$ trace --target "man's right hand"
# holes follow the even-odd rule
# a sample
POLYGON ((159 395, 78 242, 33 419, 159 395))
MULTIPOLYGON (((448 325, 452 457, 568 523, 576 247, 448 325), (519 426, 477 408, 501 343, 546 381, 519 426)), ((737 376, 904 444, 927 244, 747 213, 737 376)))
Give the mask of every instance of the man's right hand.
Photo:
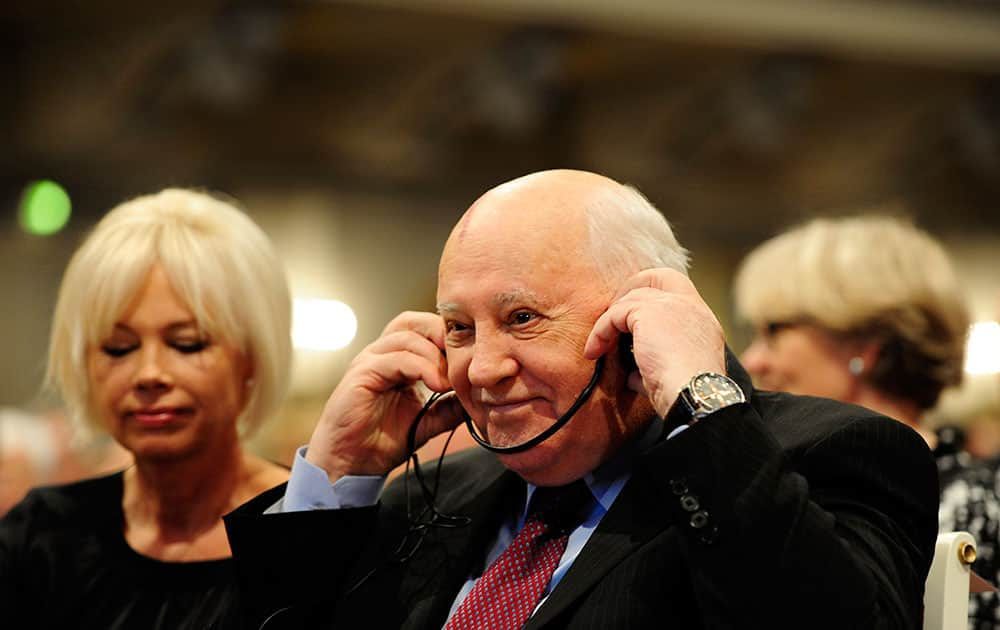
MULTIPOLYGON (((387 325, 378 339, 364 349, 351 363, 343 378, 328 400, 310 441, 306 459, 327 471, 332 483, 344 475, 384 475, 407 459, 407 431, 425 402, 426 392, 419 383, 434 391, 445 392, 451 389, 447 374, 447 363, 443 353, 445 329, 443 320, 434 313, 404 312, 387 325)), ((462 422, 462 410, 456 398, 452 397, 434 406, 423 419, 417 433, 415 447, 419 447, 433 436, 453 428, 462 422)))

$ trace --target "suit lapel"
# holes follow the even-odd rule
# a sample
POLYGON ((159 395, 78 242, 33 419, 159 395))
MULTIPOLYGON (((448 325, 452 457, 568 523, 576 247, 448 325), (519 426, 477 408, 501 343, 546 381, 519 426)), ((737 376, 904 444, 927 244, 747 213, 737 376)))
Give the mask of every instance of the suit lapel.
POLYGON ((525 482, 511 472, 500 467, 495 471, 477 472, 470 486, 450 492, 439 500, 440 510, 446 514, 469 517, 471 521, 468 526, 430 529, 420 554, 412 559, 414 572, 432 579, 436 578, 432 596, 416 606, 425 610, 425 614, 413 615, 414 619, 423 619, 416 627, 442 627, 456 595, 465 581, 484 558, 512 501, 523 500, 525 482))
MULTIPOLYGON (((674 524, 665 506, 650 498, 659 496, 659 491, 645 478, 641 468, 635 467, 631 478, 573 563, 569 570, 538 611, 529 620, 524 630, 535 630, 543 627, 574 603, 624 559, 674 524)), ((725 349, 727 372, 742 388, 749 399, 753 389, 750 378, 727 345, 725 349)), ((659 439, 666 439, 665 431, 659 439)))
POLYGON ((541 607, 525 626, 525 630, 533 630, 543 627, 585 593, 608 572, 623 560, 669 526, 670 522, 666 511, 658 508, 652 501, 642 501, 643 497, 655 496, 654 491, 638 475, 634 475, 625 486, 566 574, 541 607))

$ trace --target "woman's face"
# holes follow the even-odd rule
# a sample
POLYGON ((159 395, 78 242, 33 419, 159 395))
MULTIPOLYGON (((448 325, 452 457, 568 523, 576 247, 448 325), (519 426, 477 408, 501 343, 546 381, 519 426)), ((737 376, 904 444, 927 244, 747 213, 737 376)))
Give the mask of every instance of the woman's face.
POLYGON ((112 332, 95 347, 87 348, 87 362, 92 404, 111 434, 138 459, 176 459, 230 447, 237 442, 236 420, 246 401, 251 370, 248 360, 237 350, 208 337, 199 328, 191 311, 176 295, 165 272, 159 265, 153 267, 131 304, 119 318, 112 332))
POLYGON ((848 370, 849 361, 855 354, 852 348, 847 347, 821 328, 807 323, 773 323, 759 327, 754 340, 741 355, 741 362, 754 378, 756 385, 763 389, 830 398, 851 403, 857 379, 848 370))

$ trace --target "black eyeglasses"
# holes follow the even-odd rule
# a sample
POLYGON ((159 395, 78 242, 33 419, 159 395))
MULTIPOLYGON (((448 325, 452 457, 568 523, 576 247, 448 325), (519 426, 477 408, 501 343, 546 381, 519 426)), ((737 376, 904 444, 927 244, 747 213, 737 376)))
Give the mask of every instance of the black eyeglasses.
POLYGON ((796 318, 783 320, 767 321, 756 328, 755 337, 769 346, 773 345, 783 331, 792 329, 803 326, 813 325, 813 321, 806 318, 796 318))
POLYGON ((801 320, 789 320, 785 321, 776 321, 766 322, 761 328, 763 335, 767 337, 772 337, 777 335, 783 331, 800 326, 807 323, 801 320))

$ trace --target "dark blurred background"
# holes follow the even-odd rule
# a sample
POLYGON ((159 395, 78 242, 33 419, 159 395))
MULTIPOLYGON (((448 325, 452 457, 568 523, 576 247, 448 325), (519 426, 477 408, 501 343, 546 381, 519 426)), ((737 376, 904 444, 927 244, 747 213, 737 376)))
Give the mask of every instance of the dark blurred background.
MULTIPOLYGON (((814 215, 880 209, 907 214, 945 241, 963 273, 976 321, 996 320, 1000 304, 1000 4, 990 1, 816 0, 451 0, 236 2, 179 0, 167 3, 33 0, 0 5, 0 60, 4 89, 0 113, 0 289, 0 405, 38 413, 58 403, 40 395, 49 321, 62 268, 81 236, 106 210, 125 199, 173 185, 219 190, 239 198, 283 250, 297 298, 337 299, 351 306, 358 320, 354 341, 337 351, 301 350, 287 414, 260 438, 261 448, 281 460, 308 435, 317 412, 349 359, 401 309, 433 309, 436 257, 451 225, 477 195, 499 182, 534 170, 557 167, 587 168, 636 185, 662 210, 694 257, 693 277, 726 326, 734 349, 741 350, 749 334, 731 318, 730 277, 742 254, 775 232, 814 215), (37 180, 57 181, 72 202, 66 227, 49 236, 27 233, 19 220, 19 209, 37 180)), ((945 401, 949 416, 970 419, 996 413, 998 378, 988 366, 945 401)))

